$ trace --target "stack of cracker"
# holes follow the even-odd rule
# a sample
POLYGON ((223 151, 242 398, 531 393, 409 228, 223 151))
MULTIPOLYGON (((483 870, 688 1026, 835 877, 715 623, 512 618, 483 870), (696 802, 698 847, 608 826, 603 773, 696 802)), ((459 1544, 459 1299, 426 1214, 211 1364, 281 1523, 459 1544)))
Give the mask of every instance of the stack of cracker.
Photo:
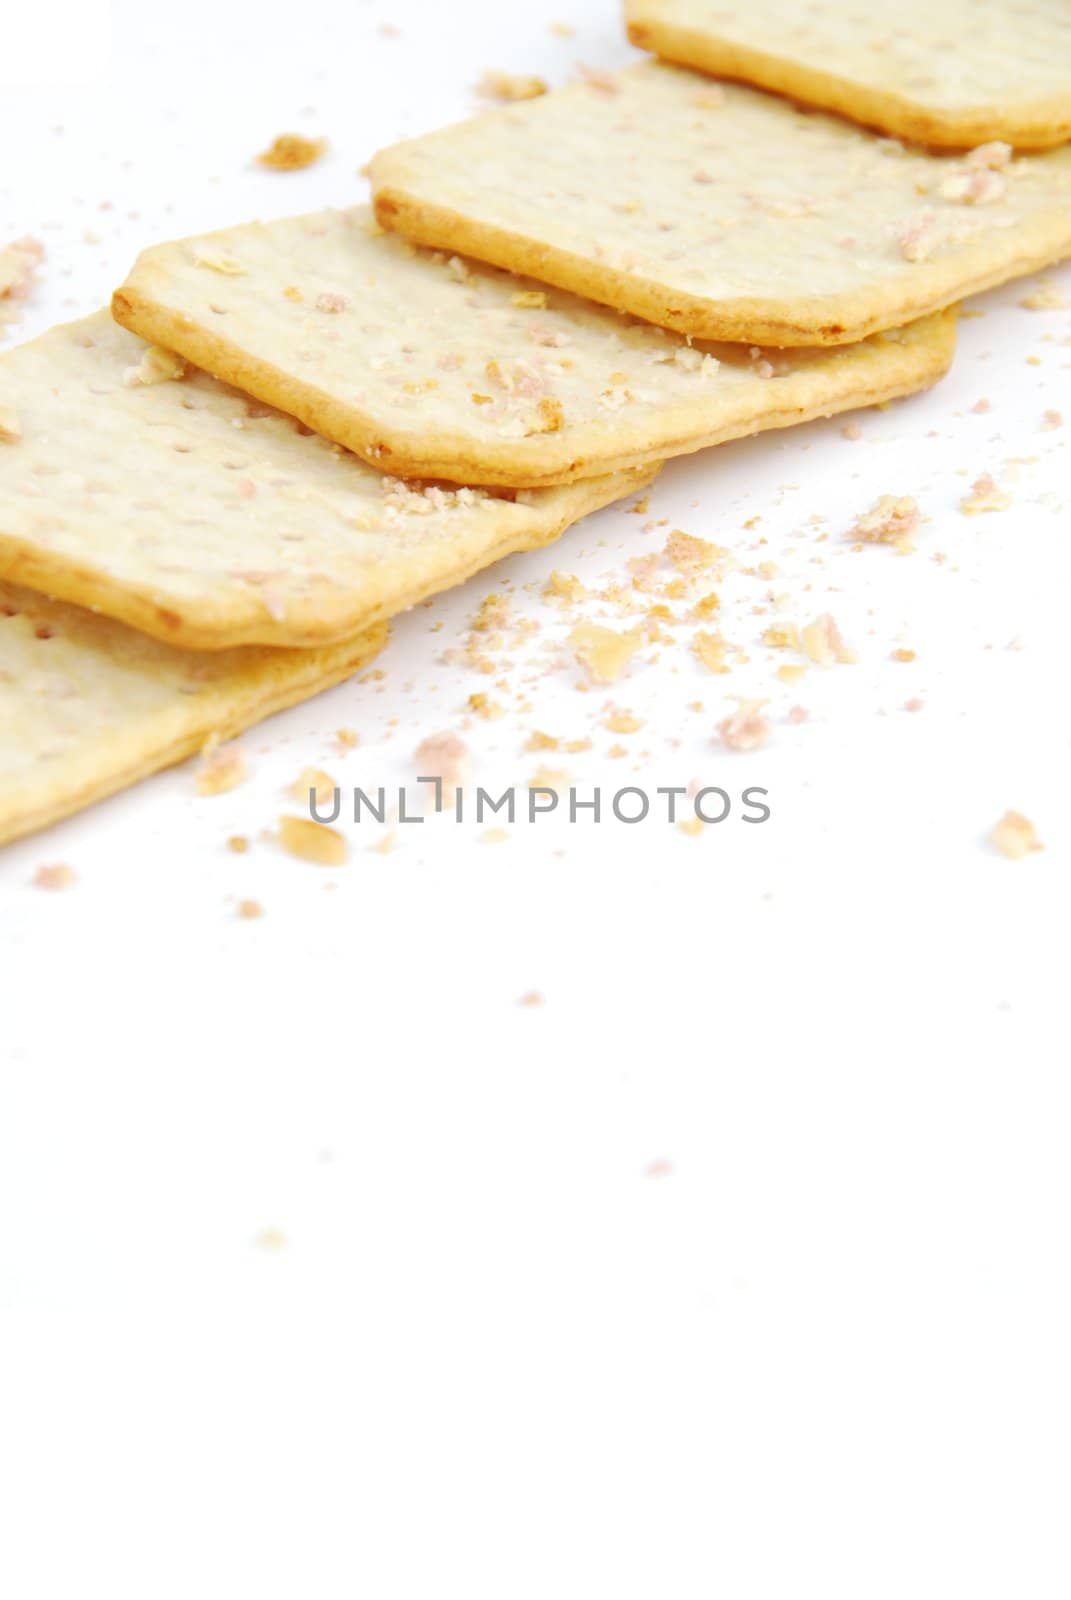
MULTIPOLYGON (((865 73, 872 56, 862 9, 843 0, 808 8, 808 25, 784 30, 778 59, 733 38, 735 10, 697 0, 629 0, 631 36, 690 66, 651 62, 583 81, 386 150, 372 162, 375 213, 363 207, 243 226, 145 251, 106 313, 55 330, 0 359, 0 701, 3 711, 0 840, 35 828, 352 673, 383 645, 385 618, 513 553, 549 542, 580 517, 649 483, 664 459, 745 435, 907 395, 937 380, 952 361, 958 299, 1071 253, 1071 150, 1019 156, 1011 146, 1054 143, 1071 129, 1067 74, 1049 71, 1045 48, 1068 24, 1045 0, 1013 91, 994 91, 991 53, 947 93, 937 60, 906 46, 901 85, 878 95, 865 73), (937 154, 777 97, 785 89, 889 130, 952 145, 965 129, 975 149, 937 154), (855 19, 841 54, 825 49, 839 14, 855 19), (753 79, 761 88, 714 81, 694 66, 753 79)), ((990 0, 980 8, 1004 18, 1022 6, 990 0)))

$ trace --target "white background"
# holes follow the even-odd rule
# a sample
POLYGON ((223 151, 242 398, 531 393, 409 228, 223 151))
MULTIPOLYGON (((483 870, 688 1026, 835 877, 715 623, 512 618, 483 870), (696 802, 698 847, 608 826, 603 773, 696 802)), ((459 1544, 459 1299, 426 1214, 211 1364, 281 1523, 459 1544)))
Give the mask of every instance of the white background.
MULTIPOLYGON (((723 586, 723 631, 750 656, 726 678, 707 674, 683 642, 646 651, 612 692, 582 693, 560 639, 569 625, 539 594, 555 566, 597 585, 663 542, 639 517, 615 510, 396 623, 379 680, 352 682, 244 737, 251 779, 223 798, 200 799, 182 768, 4 852, 0 874, 0 1587, 9 1600, 429 1600, 851 1597, 1067 1597, 1071 1330, 1066 996, 1069 815, 1067 672, 1071 310, 1023 310, 1030 282, 978 301, 952 375, 930 395, 861 417, 857 443, 835 421, 724 448, 664 470, 648 515, 733 548, 741 565, 723 586), (543 763, 582 785, 709 783, 769 788, 772 820, 689 836, 666 824, 519 823, 496 845, 444 817, 398 829, 389 853, 368 824, 349 830, 350 863, 330 872, 283 857, 268 835, 302 766, 323 765, 345 785, 412 782, 417 742, 449 728, 463 733, 481 783, 524 782, 543 763), (798 622, 832 610, 860 660, 783 686, 761 637, 775 593, 798 622), (482 596, 504 587, 536 630, 496 685, 451 661, 482 596), (914 556, 852 548, 844 533, 880 493, 916 495, 926 518, 914 556), (775 734, 751 756, 719 750, 713 731, 737 695, 766 697, 775 734), (1046 850, 1016 864, 995 855, 985 835, 1008 806, 1033 818, 1046 850), (986 469, 1014 495, 1006 512, 970 519, 957 502, 986 469), (595 741, 589 755, 524 754, 531 729, 595 741), (465 726, 467 696, 485 689, 507 707, 501 720, 465 726), (31 887, 38 866, 62 861, 78 881, 59 895, 31 887), (601 726, 609 700, 646 723, 622 741, 601 726), (362 743, 341 757, 333 733, 348 724, 362 743), (1041 432, 1042 412, 1063 406, 1067 426, 1041 432), (235 915, 243 896, 264 906, 260 921, 235 915)), ((568 76, 630 55, 610 0, 247 6, 116 4, 86 50, 61 48, 83 7, 29 6, 0 57, 0 238, 39 234, 49 257, 21 333, 95 309, 148 242, 224 223, 361 199, 360 166, 378 145, 468 112, 486 66, 568 76), (290 177, 254 169, 252 155, 287 127, 330 137, 329 159, 290 177)))

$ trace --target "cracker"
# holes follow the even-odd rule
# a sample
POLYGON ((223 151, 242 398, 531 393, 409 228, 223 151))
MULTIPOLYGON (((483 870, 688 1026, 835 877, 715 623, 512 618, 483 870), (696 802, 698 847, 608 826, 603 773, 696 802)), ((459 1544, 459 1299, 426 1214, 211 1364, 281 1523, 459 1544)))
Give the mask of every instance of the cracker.
POLYGON ((727 0, 625 0, 629 39, 668 59, 780 92, 905 138, 943 147, 964 147, 999 139, 1022 148, 1043 149, 1071 138, 1071 11, 1066 0, 902 0, 882 9, 869 0, 747 0, 747 5, 730 5, 727 0))
POLYGON ((147 250, 112 303, 121 323, 287 412, 367 459, 405 476, 438 477, 468 483, 534 485, 567 482, 698 449, 723 440, 906 394, 937 379, 952 360, 955 332, 949 316, 842 350, 804 350, 771 363, 764 351, 738 346, 688 346, 679 336, 496 269, 426 251, 381 230, 364 207, 245 226, 147 250), (224 280, 200 264, 205 258, 228 260, 242 267, 224 280), (558 406, 557 427, 547 428, 546 403, 558 406))
POLYGON ((783 99, 736 85, 717 85, 688 70, 648 61, 623 71, 606 88, 586 81, 393 147, 376 155, 371 168, 378 219, 423 244, 448 247, 536 276, 687 334, 775 345, 844 343, 910 320, 1071 253, 1071 148, 1011 160, 1002 172, 989 169, 1004 147, 960 160, 902 147, 833 117, 802 111, 783 99))
POLYGON ((328 646, 303 651, 248 647, 206 654, 168 646, 115 622, 0 579, 0 717, 5 733, 0 746, 0 843, 27 834, 197 752, 212 735, 226 739, 266 717, 350 676, 376 654, 387 638, 384 624, 328 646))
POLYGON ((57 329, 0 357, 0 398, 14 413, 18 434, 0 443, 0 575, 118 618, 169 642, 208 650, 246 643, 309 645, 342 638, 464 579, 505 555, 550 542, 577 518, 652 480, 656 466, 559 488, 514 493, 407 485, 378 471, 277 413, 197 372, 168 380, 166 361, 146 361, 147 346, 103 313, 57 329))

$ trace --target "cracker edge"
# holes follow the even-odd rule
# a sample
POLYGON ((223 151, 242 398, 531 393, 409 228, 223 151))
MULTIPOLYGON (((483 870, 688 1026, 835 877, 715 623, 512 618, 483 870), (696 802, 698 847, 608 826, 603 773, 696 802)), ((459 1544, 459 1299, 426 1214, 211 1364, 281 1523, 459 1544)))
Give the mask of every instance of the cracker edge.
POLYGON ((189 725, 181 735, 153 745, 151 730, 146 732, 143 749, 118 765, 109 766, 106 751, 101 752, 99 770, 79 784, 64 789, 61 776, 39 785, 37 800, 29 799, 33 786, 25 785, 9 799, 0 783, 0 846, 39 830, 197 753, 212 734, 226 740, 272 715, 332 687, 361 670, 386 644, 389 630, 383 622, 345 641, 320 651, 296 652, 307 671, 280 683, 273 673, 266 679, 254 676, 264 662, 252 663, 242 675, 244 680, 225 689, 215 686, 198 701, 190 701, 189 725))
MULTIPOLYGON (((954 309, 937 314, 932 348, 921 340, 903 347, 904 358, 882 383, 865 387, 830 383, 822 394, 820 384, 797 386, 813 390, 799 403, 762 412, 731 411, 703 427, 700 406, 680 403, 668 407, 631 432, 621 426, 621 415, 603 427, 590 423, 561 435, 542 436, 521 456, 507 446, 477 445, 463 435, 437 432, 421 438, 380 427, 364 410, 341 402, 171 308, 137 285, 138 273, 152 274, 151 250, 144 253, 111 301, 114 318, 123 326, 151 342, 176 351, 216 377, 285 412, 379 468, 405 477, 438 478, 468 484, 538 488, 560 486, 657 462, 739 438, 907 395, 936 382, 947 371, 955 351, 954 309)), ((718 394, 711 390, 709 410, 717 409, 718 394)))
POLYGON ((590 260, 495 225, 474 221, 449 208, 420 200, 405 189, 404 164, 408 141, 379 152, 370 164, 375 213, 380 224, 424 245, 471 255, 522 275, 535 277, 681 333, 712 340, 780 347, 840 345, 916 320, 974 294, 1031 273, 1071 254, 1071 205, 1054 209, 999 237, 1018 243, 1019 253, 994 265, 992 244, 970 244, 949 257, 910 265, 910 294, 901 277, 894 286, 882 284, 841 297, 810 297, 791 302, 746 296, 719 302, 674 290, 671 295, 658 282, 599 266, 590 260), (391 169, 403 168, 399 181, 392 181, 391 169))
POLYGON ((412 607, 423 599, 458 585, 506 556, 553 543, 574 523, 652 483, 661 466, 660 462, 617 474, 588 479, 567 488, 571 503, 541 529, 507 529, 497 543, 471 554, 451 570, 411 582, 361 606, 355 588, 336 585, 319 598, 294 602, 282 620, 275 620, 253 590, 246 603, 209 601, 198 609, 182 611, 180 601, 164 605, 154 584, 132 584, 0 529, 0 577, 92 611, 99 611, 175 647, 213 651, 251 644, 314 647, 340 641, 412 607))
POLYGON ((626 27, 630 42, 664 59, 713 75, 734 79, 840 115, 897 137, 943 149, 965 149, 993 140, 1003 140, 1024 151, 1043 151, 1071 139, 1071 96, 1052 95, 1025 102, 1013 115, 997 104, 981 105, 969 114, 942 113, 895 92, 864 87, 856 81, 773 54, 662 19, 657 0, 626 0, 626 27))

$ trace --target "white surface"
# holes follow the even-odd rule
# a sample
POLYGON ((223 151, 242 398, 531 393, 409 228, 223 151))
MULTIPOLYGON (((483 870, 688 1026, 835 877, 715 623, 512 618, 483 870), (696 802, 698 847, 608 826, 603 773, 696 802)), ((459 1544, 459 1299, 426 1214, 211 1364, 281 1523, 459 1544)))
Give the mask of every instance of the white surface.
MULTIPOLYGON (((782 568, 772 583, 738 571, 723 587, 724 632, 751 656, 728 677, 706 675, 683 643, 648 652, 610 693, 577 693, 575 669, 550 648, 569 625, 539 595, 555 566, 598 582, 662 540, 617 511, 397 622, 379 682, 354 682, 246 737, 253 777, 227 797, 200 800, 183 768, 5 852, 0 868, 0 1506, 0 1589, 13 1600, 230 1600, 709 1596, 733 1599, 1067 1596, 1071 1325, 1066 1025, 1069 753, 1066 707, 1071 311, 1024 311, 1018 284, 980 301, 952 376, 933 394, 860 419, 864 439, 847 443, 837 421, 734 446, 665 469, 649 514, 782 568), (665 824, 520 824, 497 846, 445 818, 398 830, 395 850, 377 854, 366 823, 337 873, 285 859, 262 837, 310 761, 365 786, 412 780, 419 739, 463 724, 467 695, 486 689, 508 714, 465 730, 481 783, 521 782, 541 764, 567 768, 577 784, 764 784, 774 813, 762 828, 729 822, 696 840, 665 824), (760 637, 769 593, 787 593, 797 621, 831 609, 860 660, 783 687, 760 637), (503 584, 539 630, 508 676, 532 707, 443 655, 459 643, 479 599, 503 584), (843 533, 880 493, 916 494, 927 517, 915 556, 851 549, 843 533), (753 756, 719 751, 711 735, 736 694, 768 696, 775 737, 753 756), (983 842, 1007 806, 1034 819, 1046 851, 1011 864, 983 842), (956 505, 983 469, 1013 490, 1007 512, 968 519, 956 505), (598 719, 609 699, 646 719, 620 761, 598 719), (595 738, 590 756, 522 754, 530 729, 595 738), (79 879, 62 895, 29 887, 37 865, 62 860, 79 879), (340 725, 359 727, 361 746, 343 760, 332 748, 340 725), (1039 432, 1043 410, 1063 406, 1067 427, 1039 432), (244 895, 263 903, 259 922, 234 915, 244 895), (254 841, 243 858, 223 846, 236 830, 254 841)), ((234 6, 197 2, 175 10, 115 3, 109 75, 0 95, 0 236, 40 233, 50 258, 22 332, 99 305, 141 245, 215 224, 360 198, 358 167, 378 144, 466 112, 484 66, 566 75, 626 57, 613 4, 234 6), (252 170, 249 156, 288 126, 330 136, 330 160, 289 178, 252 170), (564 11, 576 38, 547 30, 564 11)))

